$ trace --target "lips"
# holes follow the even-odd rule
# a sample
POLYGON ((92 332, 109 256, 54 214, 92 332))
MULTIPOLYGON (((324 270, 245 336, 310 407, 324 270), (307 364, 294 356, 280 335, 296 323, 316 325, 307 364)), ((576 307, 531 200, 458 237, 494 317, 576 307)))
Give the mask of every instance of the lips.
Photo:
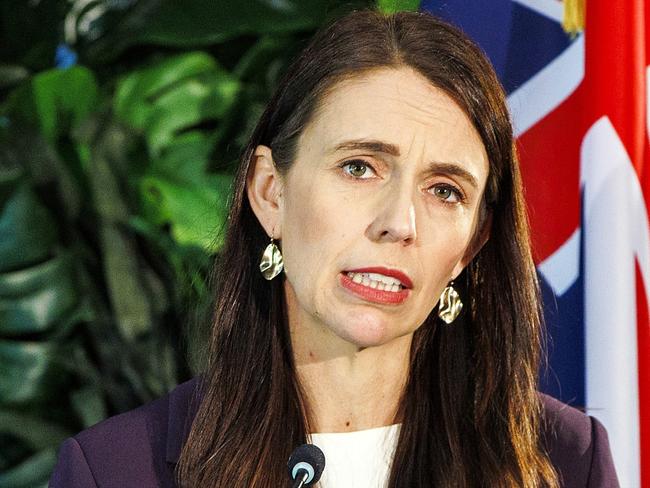
POLYGON ((395 305, 400 304, 406 300, 410 293, 410 289, 404 288, 397 291, 387 291, 372 288, 363 284, 354 282, 346 273, 340 273, 340 283, 343 288, 357 297, 369 302, 388 305, 395 305))
POLYGON ((346 270, 347 273, 378 274, 393 278, 399 281, 404 288, 412 288, 413 286, 411 279, 404 273, 398 270, 382 267, 365 267, 367 268, 362 268, 346 270))
POLYGON ((340 274, 340 283, 345 289, 360 298, 373 303, 392 305, 396 305, 405 301, 408 297, 412 286, 412 282, 409 277, 400 271, 379 267, 373 267, 371 268, 363 268, 346 271, 340 274))

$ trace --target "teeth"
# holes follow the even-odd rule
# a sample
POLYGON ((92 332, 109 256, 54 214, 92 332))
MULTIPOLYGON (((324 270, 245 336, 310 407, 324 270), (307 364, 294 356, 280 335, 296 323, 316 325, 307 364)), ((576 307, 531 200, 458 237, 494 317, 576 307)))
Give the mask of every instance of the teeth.
POLYGON ((383 283, 392 285, 394 284, 401 285, 401 283, 398 279, 379 274, 373 273, 368 273, 367 275, 369 279, 376 281, 383 282, 383 283))
POLYGON ((382 291, 399 292, 403 287, 400 281, 394 278, 374 273, 358 273, 348 272, 347 275, 353 282, 375 289, 382 291))

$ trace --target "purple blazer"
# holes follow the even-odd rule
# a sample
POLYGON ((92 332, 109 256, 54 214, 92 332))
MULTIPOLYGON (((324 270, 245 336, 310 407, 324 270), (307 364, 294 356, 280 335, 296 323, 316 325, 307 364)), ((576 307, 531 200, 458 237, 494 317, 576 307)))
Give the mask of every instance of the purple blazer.
MULTIPOLYGON (((50 480, 49 488, 135 488, 174 487, 174 470, 196 409, 195 392, 197 381, 192 380, 180 385, 164 397, 130 412, 110 418, 65 441, 60 448, 58 461, 50 480)), ((605 429, 599 421, 542 393, 546 420, 543 435, 551 460, 561 479, 563 488, 619 488, 605 429)))

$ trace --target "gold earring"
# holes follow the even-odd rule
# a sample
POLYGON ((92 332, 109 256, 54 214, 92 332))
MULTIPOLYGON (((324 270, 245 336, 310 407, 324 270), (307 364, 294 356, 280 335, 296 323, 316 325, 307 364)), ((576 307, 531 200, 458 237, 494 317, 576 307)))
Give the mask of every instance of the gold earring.
POLYGON ((272 235, 271 237, 271 241, 265 249, 260 264, 260 270, 266 280, 271 280, 283 271, 283 258, 280 250, 274 242, 272 235))
POLYGON ((451 324, 458 316, 462 310, 463 304, 459 295, 453 287, 453 280, 443 291, 440 298, 439 303, 438 316, 447 324, 451 324))

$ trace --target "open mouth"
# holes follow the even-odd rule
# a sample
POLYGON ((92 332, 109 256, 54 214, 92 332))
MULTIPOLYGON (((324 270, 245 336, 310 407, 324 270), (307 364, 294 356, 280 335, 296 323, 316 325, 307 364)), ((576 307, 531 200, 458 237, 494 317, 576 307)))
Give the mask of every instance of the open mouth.
MULTIPOLYGON (((342 286, 347 290, 356 296, 370 302, 384 304, 399 304, 408 298, 412 285, 408 277, 402 274, 401 279, 395 276, 391 276, 379 272, 375 269, 363 269, 365 270, 343 271, 340 275, 340 281, 342 286)), ((390 273, 394 275, 400 273, 394 272, 390 273)))
POLYGON ((398 292, 405 288, 403 284, 398 279, 376 273, 347 272, 346 275, 355 283, 381 291, 392 292, 398 292))

